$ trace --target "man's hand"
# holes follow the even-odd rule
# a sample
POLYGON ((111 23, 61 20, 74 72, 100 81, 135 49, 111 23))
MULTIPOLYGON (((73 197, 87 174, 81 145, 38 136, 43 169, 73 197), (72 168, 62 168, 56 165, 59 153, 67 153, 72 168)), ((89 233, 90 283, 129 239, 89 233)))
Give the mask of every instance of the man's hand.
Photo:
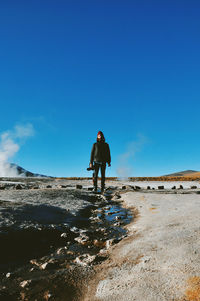
POLYGON ((93 165, 92 164, 91 162, 89 166, 91 169, 93 165))
POLYGON ((108 167, 111 167, 111 165, 112 164, 108 163, 108 167))

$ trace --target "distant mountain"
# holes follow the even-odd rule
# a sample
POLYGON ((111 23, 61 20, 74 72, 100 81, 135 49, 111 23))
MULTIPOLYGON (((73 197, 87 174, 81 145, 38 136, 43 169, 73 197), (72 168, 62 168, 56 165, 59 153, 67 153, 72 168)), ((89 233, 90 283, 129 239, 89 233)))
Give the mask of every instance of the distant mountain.
POLYGON ((178 172, 166 175, 163 176, 170 177, 174 177, 189 176, 194 176, 198 174, 199 173, 198 171, 190 170, 186 170, 184 171, 178 172))
POLYGON ((17 173, 18 176, 31 177, 48 177, 45 175, 33 173, 29 171, 28 171, 20 166, 16 165, 18 164, 10 163, 10 167, 11 169, 15 169, 17 173))

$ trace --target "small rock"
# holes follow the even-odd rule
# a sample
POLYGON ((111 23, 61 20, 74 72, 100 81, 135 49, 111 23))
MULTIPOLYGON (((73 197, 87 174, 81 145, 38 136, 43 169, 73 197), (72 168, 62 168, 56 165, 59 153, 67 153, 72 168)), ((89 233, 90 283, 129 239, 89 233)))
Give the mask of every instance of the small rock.
POLYGON ((112 225, 114 226, 120 226, 121 225, 120 222, 117 222, 112 225))
POLYGON ((147 186, 147 190, 150 190, 152 188, 149 186, 147 186))
POLYGON ((5 186, 0 186, 0 190, 5 190, 5 186))
POLYGON ((21 184, 17 184, 15 187, 15 189, 19 190, 23 189, 23 186, 21 184))
POLYGON ((113 239, 110 239, 106 241, 106 249, 108 249, 112 246, 113 242, 113 239))
POLYGON ((51 299, 52 295, 52 293, 51 295, 49 291, 45 291, 47 292, 44 292, 44 300, 48 301, 50 297, 51 299))
POLYGON ((30 263, 39 267, 40 265, 37 261, 36 259, 32 259, 31 261, 30 259, 30 263))
POLYGON ((126 186, 122 186, 122 190, 125 190, 126 188, 126 186))
POLYGON ((151 260, 151 257, 149 256, 144 256, 141 260, 141 264, 143 264, 143 265, 147 263, 151 260))
POLYGON ((97 247, 104 248, 106 244, 106 242, 101 240, 97 240, 97 239, 93 241, 93 244, 97 247))
POLYGON ((164 186, 158 186, 159 191, 160 190, 164 189, 164 186))
POLYGON ((88 243, 89 237, 83 234, 81 236, 74 238, 74 240, 81 244, 84 244, 82 245, 86 244, 87 241, 88 243))
POLYGON ((93 189, 93 187, 88 187, 88 191, 92 191, 93 189))
POLYGON ((39 186, 34 186, 33 189, 39 189, 39 186))
POLYGON ((51 185, 47 185, 46 188, 48 188, 48 189, 53 187, 51 185))
POLYGON ((105 249, 100 249, 99 254, 103 255, 107 255, 108 253, 107 249, 103 248, 105 249))
POLYGON ((58 262, 51 259, 52 260, 50 260, 47 262, 41 265, 40 264, 40 269, 42 270, 49 269, 47 270, 51 269, 54 269, 59 267, 59 263, 58 262))
POLYGON ((48 262, 45 263, 41 265, 40 264, 40 269, 45 270, 48 264, 48 262))
POLYGON ((21 282, 20 285, 22 288, 23 288, 32 282, 30 281, 32 280, 25 280, 21 282))
MULTIPOLYGON (((106 232, 106 228, 99 228, 99 231, 102 232, 106 232)), ((96 229, 96 231, 97 231, 97 230, 96 229)))
POLYGON ((67 238, 68 234, 67 236, 67 233, 63 233, 62 232, 61 237, 66 238, 67 238))
POLYGON ((142 188, 139 186, 135 186, 136 191, 137 190, 140 190, 142 188))
POLYGON ((179 189, 183 189, 183 187, 184 186, 180 185, 179 189))
POLYGON ((191 189, 197 189, 197 186, 191 186, 191 189))
POLYGON ((173 190, 176 189, 176 186, 173 186, 172 188, 173 190))
POLYGON ((115 193, 114 197, 117 199, 120 199, 121 197, 122 196, 118 193, 115 193))
POLYGON ((8 279, 11 275, 11 273, 7 273, 6 276, 8 279))
POLYGON ((70 232, 71 231, 75 233, 79 233, 80 231, 77 227, 74 227, 70 228, 70 232))
POLYGON ((80 235, 86 235, 84 234, 88 231, 85 229, 79 229, 80 235))
POLYGON ((67 188, 67 185, 61 185, 58 187, 63 188, 67 188))
POLYGON ((80 265, 86 266, 87 265, 91 263, 95 260, 96 256, 97 255, 92 255, 92 256, 88 254, 84 254, 80 256, 75 258, 74 262, 80 265))
POLYGON ((47 292, 44 292, 44 300, 48 301, 49 299, 50 297, 51 299, 52 295, 49 291, 45 291, 47 292))
POLYGON ((89 220, 91 220, 91 222, 95 223, 93 222, 97 222, 101 219, 97 216, 95 217, 91 216, 93 217, 89 217, 89 220))
POLYGON ((82 189, 82 185, 77 184, 76 187, 76 189, 82 189))
POLYGON ((61 247, 63 248, 59 248, 56 253, 59 255, 61 254, 65 254, 67 249, 67 247, 61 247))

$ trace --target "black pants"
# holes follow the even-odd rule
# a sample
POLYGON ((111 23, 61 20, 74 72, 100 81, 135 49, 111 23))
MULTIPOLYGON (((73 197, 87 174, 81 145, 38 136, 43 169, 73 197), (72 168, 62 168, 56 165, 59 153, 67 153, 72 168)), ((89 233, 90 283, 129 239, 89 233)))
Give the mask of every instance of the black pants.
POLYGON ((98 176, 99 169, 101 169, 101 189, 104 189, 105 185, 105 177, 106 163, 98 164, 99 163, 94 163, 94 167, 93 180, 94 187, 97 188, 97 184, 98 176))

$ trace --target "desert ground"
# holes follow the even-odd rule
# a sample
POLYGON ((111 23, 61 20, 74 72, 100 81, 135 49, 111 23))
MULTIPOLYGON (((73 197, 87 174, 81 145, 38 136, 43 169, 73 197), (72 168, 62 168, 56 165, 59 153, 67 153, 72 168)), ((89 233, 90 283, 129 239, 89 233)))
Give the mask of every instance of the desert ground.
MULTIPOLYGON (((136 217, 127 227, 129 236, 111 248, 109 261, 103 263, 96 274, 96 278, 91 281, 89 288, 90 294, 83 300, 122 301, 151 301, 164 300, 200 301, 200 240, 199 236, 200 232, 200 201, 199 190, 190 190, 189 187, 194 186, 194 183, 176 183, 176 187, 182 185, 184 189, 172 191, 171 188, 175 183, 161 183, 167 188, 162 193, 161 190, 150 191, 151 193, 147 190, 138 192, 130 190, 120 194, 126 208, 132 209, 136 217)), ((145 184, 155 188, 155 183, 138 183, 136 184, 145 187, 145 184)))
POLYGON ((200 218, 200 185, 198 181, 161 182, 155 181, 130 181, 124 179, 106 182, 106 190, 104 195, 95 194, 91 191, 92 181, 87 179, 22 179, 8 179, 2 178, 0 182, 0 216, 1 262, 0 300, 28 300, 85 301, 130 301, 154 301, 158 300, 169 301, 200 301, 200 218))

